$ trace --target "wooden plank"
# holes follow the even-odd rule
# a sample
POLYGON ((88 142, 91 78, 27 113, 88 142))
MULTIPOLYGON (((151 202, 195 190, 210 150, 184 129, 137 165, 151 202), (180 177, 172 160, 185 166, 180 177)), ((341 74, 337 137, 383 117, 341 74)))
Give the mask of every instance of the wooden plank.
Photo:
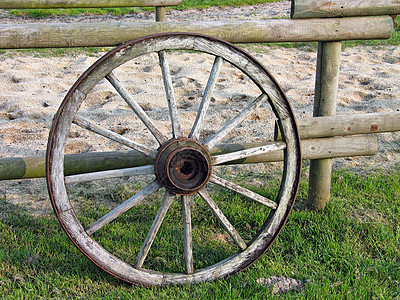
POLYGON ((182 203, 183 219, 184 246, 184 252, 185 270, 186 274, 191 274, 194 272, 193 263, 193 243, 192 232, 191 209, 191 198, 188 196, 181 196, 182 203))
POLYGON ((221 210, 213 200, 210 195, 205 188, 197 192, 198 193, 206 203, 209 207, 212 212, 219 221, 223 227, 235 242, 237 245, 241 250, 246 250, 247 246, 245 242, 237 231, 234 227, 226 217, 221 210))
POLYGON ((166 9, 163 5, 163 7, 156 7, 155 13, 156 15, 156 21, 158 22, 162 22, 166 21, 166 9))
POLYGON ((239 124, 245 119, 266 100, 269 98, 266 94, 261 94, 246 107, 238 114, 232 119, 221 129, 206 142, 203 145, 209 149, 211 149, 217 144, 230 132, 239 124))
POLYGON ((90 235, 103 227, 127 211, 134 206, 140 203, 148 196, 157 191, 161 188, 161 186, 156 179, 153 181, 143 189, 133 196, 121 204, 99 219, 90 225, 85 229, 87 234, 90 235))
POLYGON ((135 262, 134 265, 135 268, 138 269, 142 268, 142 266, 148 254, 157 234, 162 223, 169 208, 173 202, 175 195, 171 194, 166 190, 162 204, 161 204, 156 216, 148 233, 135 262))
MULTIPOLYGON (((378 149, 377 137, 374 135, 364 135, 362 136, 336 137, 315 139, 303 140, 301 145, 302 153, 302 158, 306 160, 310 159, 331 158, 372 155, 376 154, 378 149)), ((65 156, 64 171, 66 175, 81 174, 106 170, 120 169, 143 166, 153 164, 153 160, 147 156, 139 154, 133 150, 129 152, 107 152, 89 153, 71 154, 65 156)), ((45 157, 26 157, 22 158, 0 158, 0 180, 7 180, 45 177, 45 157)), ((244 164, 283 161, 283 151, 280 150, 235 161, 229 164, 244 164)), ((218 155, 264 145, 267 143, 252 143, 250 144, 227 144, 215 146, 210 155, 218 155)))
POLYGON ((104 171, 87 173, 69 176, 65 177, 65 184, 78 183, 87 182, 97 180, 116 178, 127 177, 125 176, 133 177, 131 176, 151 175, 155 175, 155 170, 153 165, 144 166, 131 168, 125 168, 121 169, 104 171))
POLYGON ((400 0, 338 0, 334 1, 318 0, 292 0, 291 13, 291 18, 295 19, 318 18, 346 17, 353 16, 365 16, 388 15, 393 15, 400 14, 400 0))
POLYGON ((244 196, 254 201, 262 204, 272 209, 276 209, 278 205, 276 202, 245 188, 234 183, 226 180, 213 174, 210 178, 210 182, 217 184, 244 196))
POLYGON ((112 131, 97 125, 93 122, 88 120, 81 117, 75 116, 72 122, 77 125, 88 130, 98 134, 111 140, 131 148, 136 150, 144 154, 146 154, 153 158, 155 158, 157 154, 156 151, 141 144, 135 142, 123 136, 112 131))
MULTIPOLYGON (((130 151, 126 152, 108 152, 88 153, 70 154, 66 155, 64 163, 65 175, 73 175, 110 170, 119 169, 149 165, 153 163, 153 159, 134 151, 130 151)), ((24 179, 31 178, 38 178, 45 177, 45 157, 12 157, 8 158, 0 158, 0 180, 24 179)))
MULTIPOLYGON (((341 50, 341 42, 319 42, 318 49, 317 67, 315 89, 314 106, 313 117, 336 115, 337 97, 341 50)), ((309 188, 307 206, 312 209, 317 210, 323 210, 329 200, 330 196, 332 165, 332 159, 310 160, 309 188)))
POLYGON ((0 9, 38 9, 61 8, 96 8, 119 7, 149 7, 176 6, 180 4, 182 0, 95 0, 97 1, 89 0, 2 0, 0 3, 0 9))
MULTIPOLYGON (((316 159, 323 159, 344 157, 361 156, 373 155, 377 153, 378 149, 378 144, 376 135, 363 135, 359 136, 336 137, 304 140, 301 141, 301 152, 303 160, 316 159)), ((268 162, 272 162, 283 161, 283 152, 282 150, 276 151, 265 154, 249 157, 243 160, 232 161, 228 164, 246 164, 268 162)))
POLYGON ((125 101, 128 105, 135 113, 157 140, 159 143, 161 145, 167 141, 166 137, 161 133, 157 127, 138 103, 133 98, 130 94, 112 72, 106 76, 106 78, 113 86, 120 95, 125 101))
POLYGON ((306 140, 302 141, 301 150, 302 148, 302 158, 306 160, 309 159, 315 159, 336 158, 343 157, 362 156, 375 155, 378 151, 378 141, 376 135, 361 135, 359 136, 336 137, 306 140))
POLYGON ((171 74, 167 58, 166 51, 161 51, 158 53, 159 59, 159 63, 161 68, 163 79, 169 111, 171 123, 172 127, 173 137, 176 138, 182 137, 181 126, 180 126, 178 109, 177 106, 177 102, 175 97, 171 74))
POLYGON ((226 163, 232 161, 244 159, 248 157, 264 154, 270 152, 274 152, 274 151, 286 149, 286 143, 282 142, 276 142, 278 143, 273 143, 266 145, 261 146, 237 151, 225 154, 218 155, 212 157, 213 165, 218 165, 226 163))
POLYGON ((215 85, 218 78, 219 74, 223 61, 222 57, 217 56, 215 58, 213 66, 203 95, 193 127, 188 137, 197 140, 199 139, 203 124, 203 121, 207 112, 209 104, 211 100, 215 85))
MULTIPOLYGON (((307 139, 327 137, 364 134, 400 131, 400 111, 393 112, 372 113, 362 114, 358 114, 334 116, 329 116, 306 118, 297 119, 297 123, 301 140, 302 139, 307 139)), ((275 127, 275 140, 279 141, 282 139, 279 127, 276 122, 275 127)))
POLYGON ((171 32, 185 32, 200 33, 223 39, 229 42, 236 43, 285 42, 330 41, 362 39, 381 39, 390 38, 393 30, 393 19, 388 16, 371 17, 301 20, 278 19, 260 20, 217 21, 147 22, 68 23, 8 24, 0 24, 0 49, 39 48, 61 48, 95 46, 101 47, 112 46, 137 38, 152 34, 171 32))
POLYGON ((336 109, 340 63, 341 51, 341 42, 320 42, 318 46, 318 52, 316 76, 313 117, 319 116, 336 115, 336 109))

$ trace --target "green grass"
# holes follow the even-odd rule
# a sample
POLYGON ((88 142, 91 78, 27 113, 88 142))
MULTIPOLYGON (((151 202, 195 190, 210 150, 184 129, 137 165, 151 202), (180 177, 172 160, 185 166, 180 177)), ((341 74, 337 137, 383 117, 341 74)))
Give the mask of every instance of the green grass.
POLYGON ((178 9, 201 8, 206 8, 214 6, 225 7, 236 7, 248 5, 262 4, 268 2, 279 2, 284 0, 182 0, 181 4, 176 8, 178 9))
POLYGON ((79 47, 77 48, 47 48, 25 49, 16 49, 8 50, 0 49, 0 54, 3 58, 7 57, 11 58, 17 56, 22 56, 26 55, 40 58, 41 57, 55 57, 76 56, 82 54, 89 56, 98 56, 100 52, 110 51, 113 47, 79 47))
MULTIPOLYGON (((38 18, 42 18, 54 16, 59 16, 70 15, 74 16, 79 15, 108 15, 106 14, 115 15, 124 15, 132 13, 136 13, 141 10, 153 10, 153 7, 133 8, 126 7, 122 8, 97 8, 75 9, 15 9, 9 10, 12 15, 25 17, 38 18)), ((179 6, 168 8, 181 10, 194 8, 198 9, 211 7, 214 6, 225 7, 230 6, 235 7, 249 5, 260 4, 268 2, 278 2, 283 0, 183 0, 179 6)))
POLYGON ((35 18, 37 19, 56 16, 66 16, 89 15, 106 15, 108 14, 116 16, 120 16, 132 13, 138 12, 138 8, 130 8, 93 8, 71 9, 13 9, 9 10, 10 14, 15 16, 35 18))
MULTIPOLYGON (((396 299, 400 297, 400 184, 399 167, 389 173, 379 172, 368 176, 342 171, 335 172, 332 181, 332 198, 324 212, 318 213, 305 210, 304 205, 307 192, 307 180, 302 180, 297 202, 288 222, 275 243, 267 253, 249 269, 235 276, 193 286, 171 287, 161 289, 130 286, 104 273, 85 258, 70 242, 53 216, 35 217, 29 215, 29 207, 25 209, 7 202, 6 197, 0 198, 0 293, 2 299, 78 298, 87 299, 111 298, 156 299, 267 299, 396 299), (303 290, 279 296, 273 295, 271 289, 257 283, 257 279, 272 276, 286 276, 307 282, 303 290)), ((145 231, 140 229, 150 226, 158 205, 139 206, 108 227, 109 236, 99 232, 95 238, 104 241, 107 247, 116 249, 128 257, 140 247, 134 240, 143 240, 145 231), (107 243, 110 235, 119 241, 119 248, 107 243)), ((179 205, 173 205, 164 222, 146 266, 161 270, 165 269, 181 271, 181 251, 177 245, 182 243, 181 232, 175 228, 181 223, 179 205)), ((229 244, 220 239, 214 240, 209 237, 220 233, 216 221, 202 203, 197 201, 194 208, 195 243, 197 260, 205 264, 214 262, 233 251, 229 244)), ((75 189, 76 197, 80 196, 79 209, 83 212, 82 223, 89 222, 108 210, 110 205, 123 199, 139 187, 118 186, 113 189, 107 188, 94 189, 90 185, 81 190, 75 189), (93 201, 99 205, 88 205, 88 201, 93 201)), ((243 199, 219 191, 217 201, 228 217, 234 222, 243 199)), ((263 213, 256 205, 239 212, 243 214, 238 220, 247 220, 243 227, 250 231, 260 225, 263 213)), ((272 197, 277 189, 277 180, 268 180, 269 186, 260 191, 272 197)), ((156 196, 151 203, 156 204, 160 199, 156 196)))

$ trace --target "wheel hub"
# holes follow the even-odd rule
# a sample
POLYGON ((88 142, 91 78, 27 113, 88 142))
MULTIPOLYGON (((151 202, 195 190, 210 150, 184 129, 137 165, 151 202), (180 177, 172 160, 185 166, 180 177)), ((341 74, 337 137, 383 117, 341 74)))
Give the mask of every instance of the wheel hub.
POLYGON ((175 194, 184 195, 189 195, 194 193, 203 188, 210 178, 212 167, 211 158, 206 148, 195 140, 184 138, 183 138, 167 142, 160 150, 156 159, 155 170, 156 168, 156 175, 160 183, 169 191, 175 194))

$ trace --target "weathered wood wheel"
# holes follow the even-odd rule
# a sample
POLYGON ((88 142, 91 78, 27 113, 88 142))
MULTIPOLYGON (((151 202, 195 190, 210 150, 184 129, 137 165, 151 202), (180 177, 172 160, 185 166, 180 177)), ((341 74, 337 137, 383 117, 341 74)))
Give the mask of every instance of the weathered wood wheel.
MULTIPOLYGON (((145 37, 128 42, 109 52, 90 67, 73 86, 62 103, 55 117, 49 138, 46 167, 48 188, 53 207, 62 226, 73 243, 94 263, 112 275, 129 282, 149 286, 203 282, 238 272, 248 267, 266 251, 275 239, 284 225, 294 203, 299 181, 301 166, 299 138, 293 113, 283 92, 274 79, 263 66, 248 54, 233 45, 214 38, 193 34, 175 33, 145 37), (125 146, 144 155, 149 163, 143 166, 99 172, 64 177, 63 167, 68 140, 77 136, 72 128, 81 130, 89 134, 103 138, 104 143, 114 143, 120 147, 125 146), (190 55, 206 55, 214 60, 203 95, 199 99, 189 131, 182 124, 187 121, 187 115, 182 116, 186 107, 179 104, 174 93, 174 73, 167 60, 174 52, 180 55, 186 51, 190 55), (83 211, 97 207, 99 203, 75 203, 67 186, 95 180, 110 180, 115 177, 128 177, 136 178, 153 176, 141 190, 106 213, 95 214, 88 217, 83 211), (117 71, 125 64, 140 59, 149 61, 148 55, 159 56, 155 65, 160 67, 167 99, 163 113, 148 108, 146 112, 121 80, 116 78, 125 73, 117 71), (229 164, 245 162, 261 154, 265 156, 277 150, 284 152, 284 160, 281 166, 280 182, 271 201, 263 192, 253 191, 233 182, 231 170, 225 170, 228 180, 218 170, 229 164), (99 84, 107 84, 125 104, 125 108, 143 124, 149 137, 143 144, 133 140, 142 136, 134 129, 131 138, 123 132, 118 133, 99 124, 103 118, 92 117, 85 103, 99 84), (216 121, 208 119, 209 106, 216 101, 212 97, 222 64, 245 75, 247 80, 243 86, 253 85, 256 94, 246 104, 239 102, 240 110, 232 108, 237 100, 229 98, 223 106, 230 114, 218 110, 218 115, 227 116, 219 129, 213 122, 208 129, 207 122, 216 121), (222 154, 218 145, 225 140, 232 142, 236 127, 251 125, 254 120, 246 121, 248 116, 265 106, 271 111, 272 121, 278 118, 284 142, 263 142, 264 131, 248 142, 261 141, 255 146, 244 146, 242 137, 239 148, 231 149, 222 154), (176 245, 176 253, 170 255, 181 261, 181 267, 158 267, 155 263, 145 264, 151 255, 155 260, 167 262, 173 257, 159 258, 159 252, 151 254, 163 221, 170 212, 174 202, 182 203, 176 210, 180 216, 180 226, 175 230, 167 229, 166 239, 178 232, 181 236, 181 245, 176 245), (139 211, 131 212, 138 206, 142 207, 142 212, 153 209, 156 204, 158 209, 150 229, 144 225, 132 228, 141 217, 139 211), (223 236, 223 248, 228 245, 229 250, 221 250, 218 243, 210 250, 203 248, 215 236, 223 236), (163 133, 155 118, 167 118, 171 124, 169 133, 163 133), (196 209, 209 210, 212 221, 196 219, 196 209), (142 226, 145 233, 142 240, 137 241, 130 237, 129 230, 139 230, 142 226), (221 204, 215 195, 221 195, 221 190, 228 199, 228 204, 221 204), (148 200, 160 190, 162 194, 159 201, 148 200), (120 227, 126 225, 128 232, 122 236, 119 232, 120 227), (251 214, 257 214, 258 221, 247 220, 251 214), (202 224, 206 224, 205 233, 198 229, 202 224), (242 206, 233 210, 230 208, 240 202, 242 206), (203 253, 215 249, 216 254, 203 253), (118 230, 112 229, 119 224, 118 230)), ((167 247, 164 240, 159 243, 161 248, 167 247)))

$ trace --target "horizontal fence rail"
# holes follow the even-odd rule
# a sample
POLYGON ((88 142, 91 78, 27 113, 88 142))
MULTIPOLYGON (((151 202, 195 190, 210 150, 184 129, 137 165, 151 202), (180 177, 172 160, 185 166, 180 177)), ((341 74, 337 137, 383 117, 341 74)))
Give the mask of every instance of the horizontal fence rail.
MULTIPOLYGON (((334 137, 328 138, 303 140, 301 144, 302 158, 306 159, 334 158, 356 156, 375 155, 378 150, 377 135, 364 135, 362 136, 334 137)), ((70 175, 118 169, 137 167, 151 164, 154 162, 149 157, 134 151, 128 152, 111 152, 89 153, 74 154, 66 155, 64 165, 65 175, 70 175)), ((0 158, 0 180, 7 180, 45 177, 45 157, 26 157, 22 158, 0 158)), ((265 154, 249 157, 245 159, 231 162, 228 164, 244 164, 270 162, 283 161, 284 157, 283 149, 265 154)), ((211 155, 216 155, 229 153, 265 144, 259 143, 257 144, 228 144, 216 146, 211 155)))
POLYGON ((46 23, 6 24, 0 25, 0 49, 43 48, 59 48, 96 46, 100 47, 107 46, 113 46, 137 38, 152 34, 171 32, 182 32, 201 33, 220 38, 233 43, 287 42, 327 41, 373 39, 383 39, 390 38, 393 30, 393 19, 388 16, 375 16, 375 17, 299 20, 280 19, 245 21, 171 22, 124 22, 102 23, 46 23))
POLYGON ((320 0, 292 0, 291 17, 295 19, 313 18, 336 17, 363 16, 388 15, 393 15, 400 14, 400 0, 338 0, 334 1, 320 0))
MULTIPOLYGON (((375 133, 379 133, 400 131, 400 112, 384 112, 380 113, 373 113, 350 115, 344 115, 304 118, 297 119, 297 123, 301 140, 302 139, 319 138, 326 137, 352 135, 375 133)), ((282 140, 278 124, 275 124, 275 140, 282 140)))
POLYGON ((172 6, 176 6, 180 4, 182 0, 2 0, 0 3, 0 9, 39 9, 62 8, 95 8, 118 7, 149 7, 172 6))

